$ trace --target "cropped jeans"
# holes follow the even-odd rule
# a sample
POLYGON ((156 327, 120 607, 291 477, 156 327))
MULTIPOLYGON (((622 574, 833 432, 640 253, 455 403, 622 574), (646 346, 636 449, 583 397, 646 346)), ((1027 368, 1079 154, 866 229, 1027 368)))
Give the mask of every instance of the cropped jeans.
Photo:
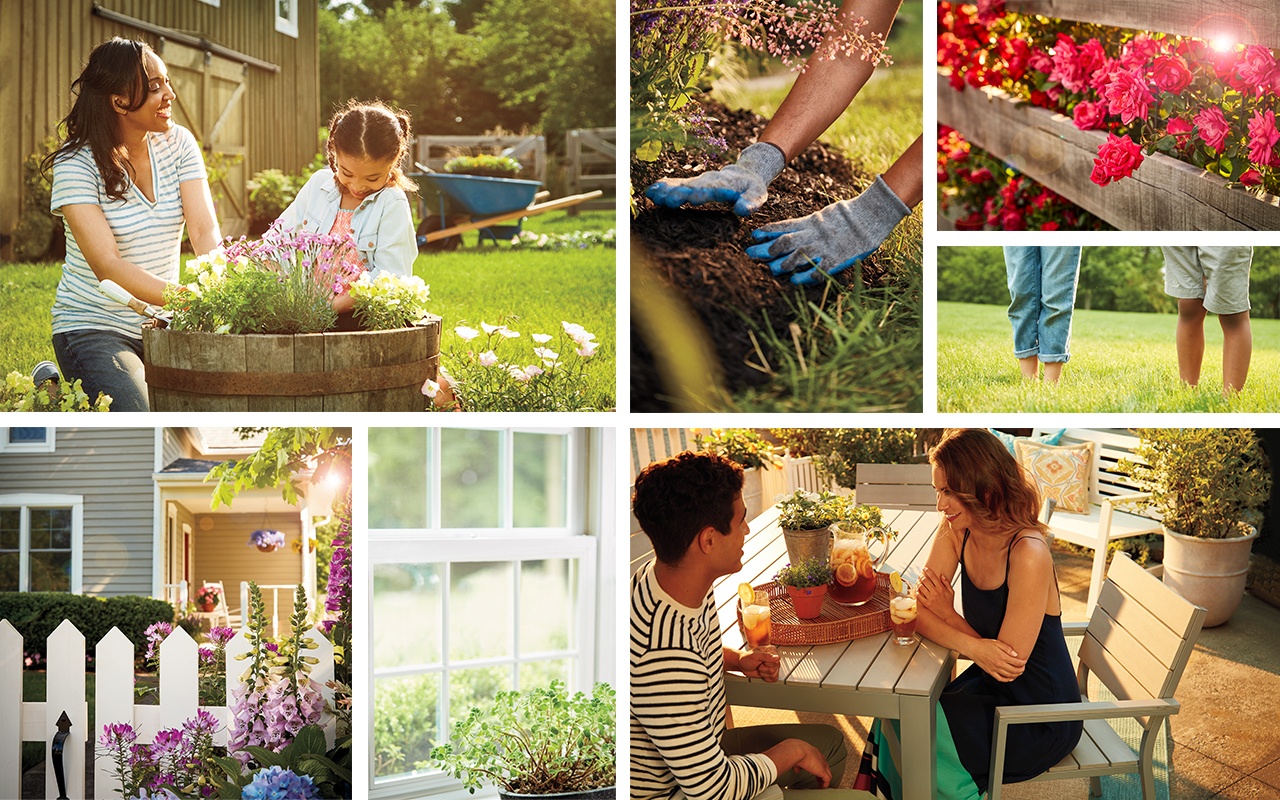
POLYGON ((142 341, 117 332, 85 329, 53 334, 52 341, 59 366, 65 380, 81 379, 83 389, 93 403, 100 392, 112 396, 111 411, 148 411, 148 397, 144 374, 142 341))
POLYGON ((1008 316, 1012 325, 1014 352, 1017 359, 1037 357, 1041 363, 1068 362, 1071 324, 1080 264, 1081 247, 1008 246, 1003 248, 1011 303, 1008 308, 1008 316))

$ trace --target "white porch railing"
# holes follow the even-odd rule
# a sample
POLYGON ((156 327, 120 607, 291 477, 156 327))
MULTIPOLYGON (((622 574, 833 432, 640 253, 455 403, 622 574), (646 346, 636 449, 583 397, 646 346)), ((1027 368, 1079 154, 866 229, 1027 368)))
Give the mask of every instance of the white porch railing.
POLYGON ((189 583, 185 579, 175 583, 167 583, 162 585, 163 599, 178 608, 182 608, 189 600, 189 583))
MULTIPOLYGON (((287 606, 284 612, 284 618, 289 618, 293 612, 293 599, 297 584, 287 584, 273 585, 259 584, 258 587, 262 594, 264 604, 269 618, 269 635, 278 635, 282 630, 280 626, 281 608, 281 593, 283 592, 287 606)), ((243 580, 240 584, 240 618, 242 626, 248 623, 249 595, 249 582, 243 580)), ((308 605, 313 601, 308 597, 308 605)))

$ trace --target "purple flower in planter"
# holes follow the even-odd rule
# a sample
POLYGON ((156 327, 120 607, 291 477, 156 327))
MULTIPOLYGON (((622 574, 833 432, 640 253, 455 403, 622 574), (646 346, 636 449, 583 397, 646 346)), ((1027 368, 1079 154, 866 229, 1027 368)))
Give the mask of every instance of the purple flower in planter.
POLYGON ((285 542, 285 537, 283 532, 276 530, 259 529, 252 532, 247 545, 257 547, 261 550, 276 550, 283 546, 285 542))

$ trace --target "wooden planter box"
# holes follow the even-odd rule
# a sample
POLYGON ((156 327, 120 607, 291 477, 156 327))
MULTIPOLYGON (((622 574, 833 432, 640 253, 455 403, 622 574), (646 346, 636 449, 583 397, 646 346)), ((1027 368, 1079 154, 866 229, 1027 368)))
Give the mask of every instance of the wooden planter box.
POLYGON ((416 327, 384 331, 285 335, 229 335, 151 328, 143 329, 144 364, 151 411, 424 411, 428 402, 420 390, 426 378, 437 378, 441 325, 440 318, 432 316, 416 327))
POLYGON ((1107 139, 1103 131, 1079 131, 1068 117, 1013 98, 997 88, 954 90, 948 85, 945 72, 939 71, 937 121, 959 131, 966 139, 1121 230, 1280 230, 1280 197, 1265 194, 1262 198, 1241 188, 1228 188, 1225 180, 1192 165, 1161 154, 1148 155, 1132 176, 1100 188, 1089 179, 1098 147, 1107 139))

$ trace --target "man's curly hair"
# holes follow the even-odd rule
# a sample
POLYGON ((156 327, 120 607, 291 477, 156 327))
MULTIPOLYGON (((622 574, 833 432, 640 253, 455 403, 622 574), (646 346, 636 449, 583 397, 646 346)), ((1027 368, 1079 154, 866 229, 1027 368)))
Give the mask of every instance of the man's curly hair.
POLYGON ((706 452, 683 452, 667 460, 649 465, 637 477, 634 484, 633 509, 641 527, 651 540, 657 560, 669 565, 678 564, 699 531, 709 526, 727 535, 732 523, 735 499, 740 496, 743 485, 743 470, 739 465, 718 454, 706 452))

